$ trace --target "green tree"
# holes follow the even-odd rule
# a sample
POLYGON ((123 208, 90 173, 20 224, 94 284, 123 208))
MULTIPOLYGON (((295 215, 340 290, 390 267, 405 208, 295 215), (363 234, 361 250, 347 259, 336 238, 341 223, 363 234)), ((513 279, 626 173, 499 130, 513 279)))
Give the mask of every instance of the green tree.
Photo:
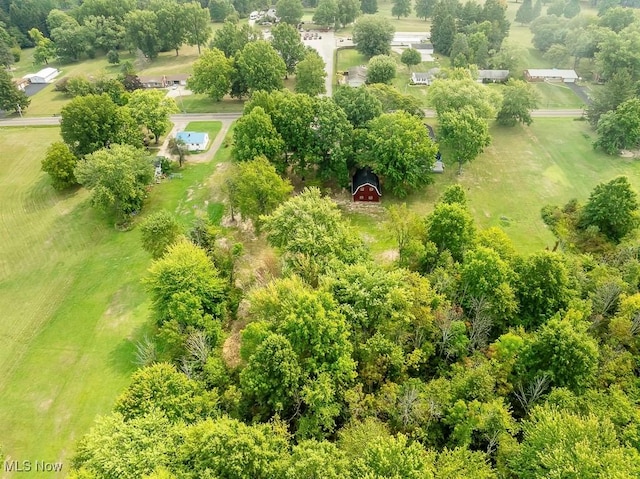
POLYGON ((154 135, 155 140, 155 144, 158 144, 160 136, 166 133, 171 126, 170 115, 179 111, 174 99, 166 97, 164 91, 154 90, 137 90, 131 93, 128 104, 132 115, 137 124, 143 126, 154 135))
POLYGON ((182 138, 172 137, 168 141, 168 150, 170 154, 178 157, 179 166, 182 167, 186 157, 189 151, 188 147, 182 138))
POLYGON ((456 33, 449 55, 452 62, 452 66, 461 68, 465 68, 469 67, 473 53, 470 49, 467 39, 467 35, 463 33, 456 33))
POLYGON ((224 22, 231 14, 235 13, 235 8, 229 0, 210 0, 208 6, 210 14, 211 20, 214 22, 224 22))
POLYGON ((438 2, 435 6, 433 12, 431 30, 431 41, 434 46, 434 50, 439 53, 448 56, 452 47, 455 35, 457 31, 455 13, 445 2, 438 2))
POLYGON ((515 21, 520 23, 522 25, 529 24, 534 18, 534 14, 532 0, 523 0, 523 2, 518 9, 516 13, 515 21))
POLYGON ((566 46, 558 44, 552 44, 549 48, 543 55, 544 59, 548 61, 555 68, 560 68, 564 67, 568 64, 570 55, 569 51, 566 46))
POLYGON ((136 146, 142 146, 141 134, 127 107, 118 107, 107 94, 91 95, 76 97, 61 110, 61 135, 64 141, 77 156, 81 157, 114 143, 136 146))
POLYGON ((367 83, 383 83, 390 84, 396 75, 396 60, 387 55, 377 55, 371 58, 367 66, 367 83))
POLYGON ((518 300, 520 307, 520 315, 525 326, 533 330, 545 322, 558 312, 566 310, 573 295, 570 285, 570 279, 569 272, 563 260, 558 254, 545 251, 531 255, 527 258, 516 262, 515 270, 519 279, 516 290, 518 300))
POLYGON ((605 87, 594 91, 591 97, 591 103, 587 108, 587 117, 592 126, 596 127, 602 114, 615 110, 621 104, 634 97, 636 88, 632 77, 628 70, 624 69, 613 74, 607 83, 605 87))
POLYGON ((403 111, 418 118, 424 118, 423 104, 414 96, 400 93, 395 87, 384 84, 372 84, 365 87, 380 101, 382 105, 383 112, 388 112, 403 111))
POLYGON ((54 43, 57 55, 65 61, 77 61, 82 53, 87 52, 91 57, 90 48, 94 42, 95 34, 89 27, 79 25, 77 21, 72 17, 58 10, 52 10, 47 18, 47 22, 51 32, 50 36, 54 43))
POLYGON ((538 96, 530 84, 520 80, 509 79, 503 90, 503 99, 501 107, 496 118, 498 123, 505 126, 514 126, 519 122, 523 124, 529 125, 533 122, 530 111, 538 107, 538 96))
POLYGON ((211 35, 210 23, 211 21, 209 10, 195 1, 190 3, 186 3, 181 6, 182 10, 182 16, 186 26, 184 40, 189 45, 197 45, 199 55, 201 52, 201 46, 207 43, 211 35))
POLYGON ((466 107, 473 109, 475 114, 482 118, 494 118, 501 102, 501 97, 500 93, 486 86, 476 82, 470 75, 469 71, 462 69, 457 69, 452 72, 451 78, 435 80, 429 89, 428 96, 431 103, 436 111, 439 119, 443 113, 450 111, 459 111, 466 107))
POLYGON ((594 188, 580 215, 580 225, 583 229, 594 225, 608 238, 613 241, 618 242, 638 226, 638 210, 639 206, 637 194, 632 188, 626 176, 620 176, 606 183, 601 183, 594 188))
POLYGON ((344 27, 354 22, 361 13, 360 0, 341 0, 338 4, 338 11, 337 20, 340 25, 344 27))
POLYGON ((542 9, 542 0, 536 0, 533 6, 532 20, 534 20, 539 17, 540 17, 542 9))
POLYGON ((510 469, 519 477, 526 479, 540 479, 550 477, 579 477, 602 478, 615 476, 624 477, 637 477, 640 473, 640 456, 637 450, 621 444, 616 434, 614 426, 609 418, 599 418, 594 415, 577 415, 552 406, 535 408, 523 425, 524 438, 519 452, 509 459, 510 469))
POLYGON ((295 70, 296 76, 295 93, 303 93, 311 96, 315 96, 326 93, 325 79, 327 75, 324 61, 315 50, 308 50, 303 60, 299 62, 295 70))
POLYGON ((55 58, 56 54, 56 48, 54 44, 50 39, 45 37, 37 28, 34 28, 29 31, 29 35, 35 45, 34 54, 34 61, 39 64, 48 64, 49 60, 55 58))
POLYGON ((306 54, 304 46, 301 40, 300 35, 295 26, 284 23, 280 23, 272 29, 272 45, 282 58, 286 66, 286 75, 294 73, 297 63, 304 59, 306 54))
POLYGON ((260 231, 261 217, 270 214, 289 197, 293 189, 289 181, 281 178, 274 168, 265 157, 259 156, 250 161, 242 162, 238 167, 238 173, 233 177, 234 187, 234 199, 235 205, 244 218, 251 219, 258 233, 260 231))
POLYGON ((454 261, 461 262, 466 251, 472 247, 475 236, 475 227, 472 218, 466 208, 458 204, 454 204, 438 203, 431 214, 427 218, 427 239, 435 244, 439 252, 449 251, 454 261))
POLYGON ((636 98, 632 98, 622 103, 613 111, 608 112, 601 115, 597 125, 598 138, 593 147, 600 148, 610 155, 617 154, 622 149, 636 149, 640 143, 640 99, 636 98))
POLYGON ((336 445, 328 441, 319 442, 314 440, 307 440, 300 442, 293 447, 291 455, 287 463, 284 468, 286 477, 290 479, 307 479, 311 478, 338 479, 348 477, 348 467, 347 462, 342 451, 337 448, 336 445))
POLYGON ((447 111, 439 116, 440 126, 440 139, 441 143, 451 150, 457 159, 459 167, 458 174, 461 173, 463 164, 471 161, 483 152, 484 148, 490 144, 491 140, 488 130, 488 125, 486 120, 478 116, 471 107, 464 107, 458 111, 447 111))
POLYGON ((118 220, 125 220, 128 215, 142 208, 143 202, 147 195, 146 188, 153 180, 153 167, 145 152, 128 145, 111 144, 109 148, 104 148, 87 155, 84 160, 79 162, 74 171, 74 175, 80 184, 92 191, 92 205, 113 213, 118 220))
POLYGON ((12 79, 11 75, 4 68, 0 68, 0 110, 21 112, 21 111, 29 106, 30 100, 24 92, 18 89, 12 79))
POLYGON ((154 261, 149 269, 149 273, 144 281, 152 300, 152 309, 159 326, 170 320, 175 320, 184 328, 191 326, 208 331, 212 329, 211 320, 220 318, 224 315, 226 297, 225 290, 225 283, 203 249, 186 240, 171 245, 163 257, 154 261))
POLYGON ((398 20, 402 17, 408 17, 411 12, 411 0, 393 0, 393 4, 391 12, 393 16, 396 16, 398 20))
POLYGON ((568 20, 554 15, 548 14, 548 15, 539 17, 531 23, 530 29, 533 34, 532 42, 535 48, 543 53, 547 51, 552 44, 563 44, 565 40, 568 30, 568 20))
POLYGON ((409 70, 411 70, 411 67, 419 64, 423 61, 420 53, 417 49, 411 48, 406 48, 402 53, 400 59, 401 62, 406 65, 409 70))
POLYGON ((284 146, 284 142, 274 127, 270 117, 264 111, 261 107, 255 107, 248 113, 244 115, 238 120, 234 129, 234 143, 232 152, 233 158, 240 162, 250 161, 259 156, 264 156, 270 161, 278 164, 277 160, 283 155, 284 146))
POLYGON ((78 184, 74 175, 74 170, 77 164, 77 158, 70 150, 67 144, 60 142, 55 142, 49 146, 45 157, 42 161, 41 166, 42 170, 49 174, 52 182, 52 186, 57 190, 62 190, 78 184))
POLYGON ((211 413, 215 413, 215 402, 207 404, 207 396, 196 381, 177 371, 175 366, 165 363, 157 363, 134 372, 129 385, 118 398, 114 407, 114 411, 121 414, 127 422, 135 418, 142 418, 156 411, 161 412, 170 422, 175 423, 181 421, 192 422, 205 417, 211 413))
POLYGON ((227 58, 233 58, 238 52, 242 51, 246 44, 262 38, 262 34, 255 29, 246 24, 240 25, 230 21, 225 21, 222 27, 216 31, 211 42, 211 48, 216 48, 222 51, 227 58))
POLYGON ((258 40, 247 44, 237 58, 236 65, 239 74, 245 83, 249 92, 261 90, 267 91, 278 90, 283 87, 283 79, 286 73, 286 65, 278 53, 269 42, 262 40, 258 40))
POLYGON ((390 54, 390 44, 395 32, 394 28, 388 20, 380 17, 369 15, 364 15, 355 25, 353 31, 353 40, 356 45, 356 49, 365 56, 372 57, 376 55, 386 54, 390 54))
POLYGON ((377 0, 361 0, 361 10, 363 14, 368 15, 366 14, 372 15, 376 13, 377 13, 378 9, 377 0))
POLYGON ((383 114, 367 123, 369 130, 366 151, 362 157, 367 158, 376 173, 384 178, 385 184, 395 194, 401 197, 405 196, 410 192, 433 181, 429 171, 433 165, 437 151, 437 147, 429 137, 424 126, 420 119, 403 112, 383 114))
POLYGON ((458 204, 464 207, 468 206, 467 205, 467 199, 466 194, 463 187, 459 184, 453 184, 446 188, 439 198, 438 200, 440 203, 451 204, 458 204))
POLYGON ((315 24, 325 27, 331 27, 336 24, 339 11, 338 8, 338 2, 335 0, 319 0, 317 9, 314 13, 312 20, 315 24))
POLYGON ((141 233, 141 238, 143 249, 151 254, 154 259, 160 258, 165 253, 168 248, 178 240, 181 230, 179 223, 171 213, 165 210, 161 210, 148 216, 143 222, 140 227, 141 233))
POLYGON ((156 58, 162 47, 161 37, 158 28, 158 18, 155 12, 148 10, 135 10, 128 13, 125 17, 126 40, 133 46, 141 51, 148 58, 152 60, 156 58))
POLYGON ((599 26, 607 28, 617 33, 618 33, 633 23, 635 18, 634 13, 632 9, 619 6, 609 9, 602 15, 601 14, 598 22, 599 26))
POLYGON ((416 0, 415 5, 415 12, 417 17, 422 19, 427 20, 427 18, 431 17, 436 1, 434 0, 416 0))
POLYGON ((367 122, 381 115, 383 111, 381 102, 371 93, 369 89, 363 86, 355 88, 343 86, 336 89, 333 95, 333 100, 345 113, 347 118, 354 128, 360 128, 365 126, 367 122))
POLYGON ((277 14, 281 22, 287 23, 294 26, 300 23, 303 15, 303 8, 302 4, 300 0, 279 0, 276 4, 276 8, 277 14))
POLYGON ((157 30, 160 42, 162 46, 162 50, 175 50, 177 57, 180 48, 186 39, 186 34, 188 26, 187 22, 192 20, 185 15, 185 11, 182 4, 171 2, 164 2, 160 3, 152 4, 152 8, 157 5, 160 8, 155 8, 155 12, 157 17, 157 30))
POLYGON ((458 447, 454 449, 445 449, 439 453, 435 465, 435 479, 495 479, 499 477, 489 464, 487 455, 479 451, 472 451, 463 447, 458 447))
POLYGON ((213 48, 204 52, 193 64, 193 74, 188 80, 188 86, 194 93, 206 93, 208 96, 216 101, 220 101, 229 91, 231 86, 231 74, 233 69, 232 62, 226 58, 224 53, 217 48, 213 48))
POLYGON ((567 0, 564 6, 564 8, 562 13, 564 17, 569 18, 574 18, 580 13, 581 9, 579 0, 567 0))

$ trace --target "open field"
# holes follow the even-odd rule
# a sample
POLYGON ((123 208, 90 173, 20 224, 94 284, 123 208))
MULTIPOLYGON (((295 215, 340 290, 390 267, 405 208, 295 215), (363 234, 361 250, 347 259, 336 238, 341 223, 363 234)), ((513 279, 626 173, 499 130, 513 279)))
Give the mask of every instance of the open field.
MULTIPOLYGON (((16 460, 63 461, 64 467, 62 477, 69 469, 69 460, 76 443, 91 425, 96 415, 109 412, 115 398, 126 385, 133 369, 134 342, 143 336, 148 327, 148 301, 140 280, 150 263, 150 257, 141 249, 138 229, 123 233, 115 230, 104 217, 89 206, 87 191, 80 189, 64 194, 55 193, 40 168, 40 161, 48 144, 59 139, 58 128, 1 128, 0 133, 1 155, 0 168, 0 199, 2 203, 0 238, 0 332, 3 340, 0 350, 0 398, 0 440, 4 453, 16 460)), ((217 166, 215 162, 186 166, 181 177, 153 187, 145 214, 163 207, 179 214, 180 221, 187 227, 197 214, 211 214, 215 205, 208 204, 208 178, 217 166)), ((20 477, 40 477, 34 473, 21 473, 20 477)), ((223 160, 228 150, 220 150, 223 160)))
MULTIPOLYGON (((502 128, 494 125, 491 129, 493 143, 481 156, 465 167, 461 176, 456 175, 457 167, 444 150, 443 155, 447 168, 445 174, 434 176, 435 184, 407 198, 406 203, 422 216, 429 213, 441 192, 450 184, 459 183, 464 186, 469 198, 470 207, 478 227, 501 226, 512 239, 520 252, 532 252, 553 244, 555 239, 540 220, 540 209, 546 204, 563 204, 574 197, 583 202, 597 184, 620 175, 628 176, 635 189, 640 192, 640 161, 608 156, 591 148, 595 137, 586 122, 563 119, 545 119, 539 118, 529 127, 502 128)), ((381 226, 378 213, 368 219, 359 213, 353 216, 360 229, 376 237, 372 243, 375 250, 382 250, 389 245, 388 237, 381 226)), ((387 198, 383 201, 384 206, 402 201, 387 198)))

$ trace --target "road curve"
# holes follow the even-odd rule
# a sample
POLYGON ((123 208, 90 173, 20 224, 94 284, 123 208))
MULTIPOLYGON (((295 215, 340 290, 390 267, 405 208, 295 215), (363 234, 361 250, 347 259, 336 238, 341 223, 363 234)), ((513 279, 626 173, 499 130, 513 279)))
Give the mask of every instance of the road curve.
MULTIPOLYGON (((243 114, 240 112, 234 112, 230 113, 200 113, 180 114, 172 115, 171 119, 174 123, 178 122, 199 121, 232 121, 238 119, 243 114)), ((60 124, 61 117, 57 116, 49 116, 47 117, 0 118, 0 127, 33 126, 55 126, 60 124)), ((560 109, 556 110, 542 109, 532 111, 532 117, 537 118, 572 118, 581 117, 585 114, 583 109, 560 109)), ((429 118, 435 118, 436 114, 434 110, 424 109, 425 116, 429 118)))

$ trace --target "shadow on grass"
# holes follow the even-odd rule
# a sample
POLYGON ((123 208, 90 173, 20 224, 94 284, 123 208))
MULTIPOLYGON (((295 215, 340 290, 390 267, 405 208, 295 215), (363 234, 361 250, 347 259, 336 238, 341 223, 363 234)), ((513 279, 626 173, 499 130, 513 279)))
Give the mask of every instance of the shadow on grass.
POLYGON ((150 319, 142 325, 135 329, 132 333, 129 338, 125 338, 119 341, 115 348, 110 351, 108 363, 110 368, 114 371, 120 374, 125 374, 129 375, 143 365, 138 363, 137 358, 138 345, 144 342, 146 339, 153 340, 154 334, 150 319))
POLYGON ((67 200, 76 195, 82 189, 79 185, 60 191, 55 190, 52 185, 48 175, 41 175, 39 179, 31 186, 23 197, 22 205, 25 211, 29 213, 35 213, 53 207, 59 202, 67 200))

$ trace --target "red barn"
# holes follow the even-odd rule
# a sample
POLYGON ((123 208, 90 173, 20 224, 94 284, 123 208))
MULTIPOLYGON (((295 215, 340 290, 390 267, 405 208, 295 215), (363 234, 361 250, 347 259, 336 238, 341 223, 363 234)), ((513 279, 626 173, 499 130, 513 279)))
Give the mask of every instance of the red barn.
POLYGON ((379 202, 381 195, 380 183, 377 175, 376 175, 368 168, 361 168, 356 171, 352 179, 352 195, 353 201, 372 202, 379 202))

